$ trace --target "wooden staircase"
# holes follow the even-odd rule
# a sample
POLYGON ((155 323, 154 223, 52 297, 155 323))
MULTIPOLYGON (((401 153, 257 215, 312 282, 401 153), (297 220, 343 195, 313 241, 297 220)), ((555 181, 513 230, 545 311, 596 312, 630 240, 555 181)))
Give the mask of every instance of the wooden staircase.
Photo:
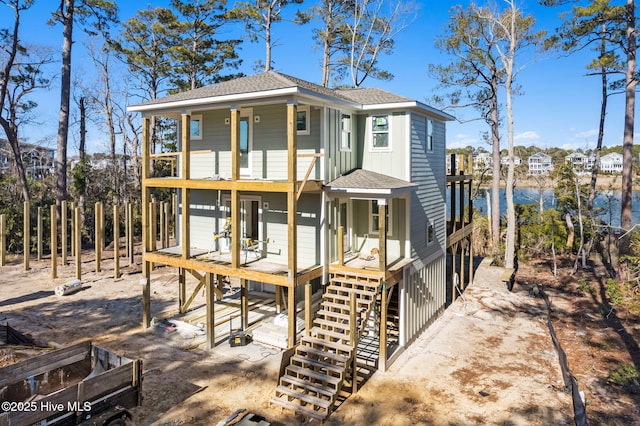
POLYGON ((310 418, 324 420, 331 414, 345 381, 349 381, 353 389, 353 381, 357 379, 357 373, 354 368, 354 364, 359 337, 366 326, 368 316, 376 302, 380 287, 380 279, 350 273, 348 274, 335 274, 326 289, 312 327, 301 340, 279 380, 275 395, 270 402, 310 418), (356 324, 351 324, 351 294, 355 295, 355 314, 356 324))

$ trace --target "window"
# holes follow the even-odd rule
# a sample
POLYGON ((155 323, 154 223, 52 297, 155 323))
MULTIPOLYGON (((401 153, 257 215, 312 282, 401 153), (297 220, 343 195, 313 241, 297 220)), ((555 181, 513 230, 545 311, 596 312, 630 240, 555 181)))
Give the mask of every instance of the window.
POLYGON ((310 126, 309 113, 310 111, 308 106, 300 106, 297 108, 296 125, 297 135, 310 135, 310 126))
POLYGON ((435 234, 434 225, 430 222, 427 227, 427 242, 428 244, 433 242, 435 238, 435 234))
POLYGON ((372 116, 372 149, 377 150, 389 150, 390 146, 389 135, 389 115, 379 115, 377 116, 372 116))
POLYGON ((195 140, 202 140, 202 115, 194 115, 190 117, 190 139, 195 140))
POLYGON ((426 150, 428 151, 432 151, 433 149, 433 120, 427 119, 426 122, 426 150))
MULTIPOLYGON (((372 200, 369 202, 370 216, 370 224, 369 229, 370 233, 374 234, 378 234, 379 230, 379 206, 377 200, 372 200)), ((392 230, 388 224, 392 223, 392 207, 391 200, 389 200, 387 206, 386 213, 387 234, 388 236, 392 235, 392 230)))
POLYGON ((341 114, 341 134, 340 151, 351 151, 351 115, 341 114))

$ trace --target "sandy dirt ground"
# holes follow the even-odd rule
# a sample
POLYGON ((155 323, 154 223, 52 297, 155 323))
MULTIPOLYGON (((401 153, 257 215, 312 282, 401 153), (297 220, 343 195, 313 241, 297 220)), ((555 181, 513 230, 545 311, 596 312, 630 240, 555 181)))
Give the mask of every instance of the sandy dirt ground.
MULTIPOLYGON (((528 290, 521 287, 510 294, 499 281, 501 270, 483 263, 477 271, 474 284, 404 351, 386 372, 378 372, 362 385, 358 393, 347 398, 329 418, 327 424, 380 425, 560 425, 573 423, 571 398, 560 390, 563 385, 558 359, 546 327, 546 311, 541 299, 530 297, 528 290)), ((226 342, 208 352, 201 345, 185 340, 168 339, 141 327, 141 296, 139 264, 128 268, 123 260, 123 276, 114 281, 111 261, 103 261, 103 272, 95 273, 93 262, 83 262, 83 291, 62 298, 53 293, 54 286, 73 280, 74 265, 59 267, 59 279, 51 280, 48 260, 31 262, 31 269, 25 272, 17 261, 0 269, 0 323, 7 323, 39 342, 62 346, 90 339, 96 344, 129 357, 144 360, 143 405, 133 410, 135 425, 215 425, 239 409, 258 414, 274 425, 306 424, 307 420, 269 404, 277 383, 281 352, 276 349, 253 344, 243 347, 230 347, 226 342)), ((152 314, 159 319, 177 314, 178 283, 175 269, 159 268, 152 275, 152 314)), ((44 351, 0 347, 0 365, 6 365, 44 351)))

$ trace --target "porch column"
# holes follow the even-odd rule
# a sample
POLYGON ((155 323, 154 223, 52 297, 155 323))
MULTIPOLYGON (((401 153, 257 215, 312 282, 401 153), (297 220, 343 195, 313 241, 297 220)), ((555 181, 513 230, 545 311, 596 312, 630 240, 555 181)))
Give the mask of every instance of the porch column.
POLYGON ((248 317, 248 283, 246 279, 240 279, 241 285, 241 312, 242 330, 246 330, 249 326, 248 317))
POLYGON ((384 272, 386 270, 387 258, 387 219, 386 221, 387 213, 387 199, 377 199, 378 209, 378 215, 379 237, 379 268, 380 272, 384 272))
MULTIPOLYGON (((231 220, 231 253, 232 261, 231 263, 233 268, 238 268, 240 264, 240 242, 241 237, 240 232, 240 204, 239 193, 234 186, 231 192, 231 210, 230 214, 231 220)), ((240 179, 240 112, 239 108, 233 107, 230 112, 231 116, 230 122, 231 126, 230 133, 231 143, 232 181, 235 182, 240 179)))
POLYGON ((287 220, 288 242, 287 254, 288 260, 288 327, 289 331, 288 342, 288 347, 294 346, 296 338, 295 288, 297 280, 297 219, 296 214, 297 210, 296 195, 297 165, 297 134, 296 130, 297 104, 290 101, 287 105, 287 137, 288 159, 288 179, 287 202, 287 220))
POLYGON ((190 258, 190 197, 190 190, 186 188, 186 180, 190 179, 190 114, 182 113, 181 120, 182 127, 181 131, 182 135, 181 140, 182 147, 181 166, 181 179, 182 183, 181 196, 182 211, 181 220, 181 235, 182 257, 184 259, 190 258))
POLYGON ((150 276, 151 270, 150 263, 146 260, 145 255, 148 250, 148 224, 149 220, 148 215, 148 202, 150 198, 150 191, 145 181, 150 177, 150 171, 151 167, 150 160, 150 120, 145 117, 142 120, 142 198, 141 202, 142 224, 142 278, 140 282, 142 285, 142 303, 143 307, 142 322, 143 329, 150 326, 151 317, 150 294, 150 276))

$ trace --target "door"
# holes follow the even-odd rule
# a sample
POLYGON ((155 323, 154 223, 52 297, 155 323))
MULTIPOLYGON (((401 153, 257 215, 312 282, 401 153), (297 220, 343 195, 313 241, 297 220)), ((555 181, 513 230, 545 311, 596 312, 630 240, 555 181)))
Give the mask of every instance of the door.
POLYGON ((239 133, 240 141, 240 172, 241 176, 251 176, 251 169, 252 131, 252 109, 243 109, 241 113, 240 122, 240 135, 239 133))
MULTIPOLYGON (((260 197, 243 198, 240 199, 240 237, 243 239, 250 239, 256 241, 261 240, 262 229, 260 221, 261 217, 260 205, 261 201, 260 197)), ((226 215, 225 223, 231 220, 231 200, 228 198, 224 198, 224 203, 226 215)), ((223 251, 229 251, 231 240, 229 239, 220 239, 220 249, 223 251)))
POLYGON ((349 205, 348 200, 340 200, 339 203, 338 222, 338 226, 342 226, 344 231, 343 236, 343 246, 344 252, 348 252, 351 250, 350 239, 351 232, 350 231, 349 205))

